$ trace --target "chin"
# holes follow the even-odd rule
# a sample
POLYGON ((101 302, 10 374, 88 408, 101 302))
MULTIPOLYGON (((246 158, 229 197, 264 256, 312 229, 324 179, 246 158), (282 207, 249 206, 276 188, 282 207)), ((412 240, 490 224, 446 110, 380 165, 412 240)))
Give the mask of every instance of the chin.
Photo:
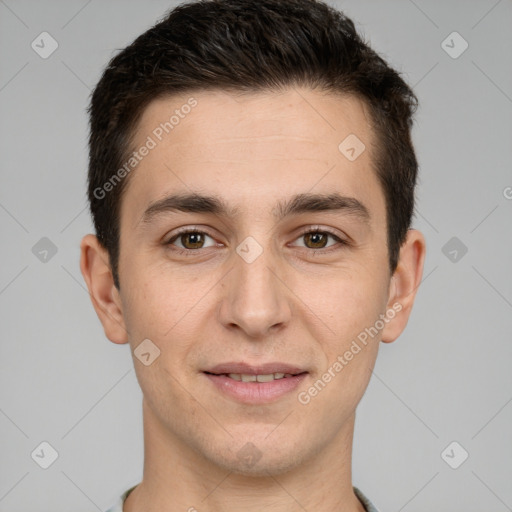
POLYGON ((259 462, 253 463, 249 463, 238 460, 217 460, 217 464, 230 472, 237 475, 256 478, 263 477, 277 476, 287 472, 295 468, 299 465, 300 461, 296 460, 292 454, 289 458, 284 458, 269 460, 267 460, 264 454, 259 462))
POLYGON ((280 440, 275 440, 281 442, 273 443, 269 442, 253 443, 250 439, 239 442, 233 442, 233 445, 240 446, 237 450, 232 446, 224 450, 220 449, 216 452, 205 454, 208 459, 216 465, 234 474, 251 477, 263 477, 276 476, 287 472, 294 469, 302 463, 306 457, 303 451, 304 447, 303 443, 297 446, 293 443, 285 443, 280 440))

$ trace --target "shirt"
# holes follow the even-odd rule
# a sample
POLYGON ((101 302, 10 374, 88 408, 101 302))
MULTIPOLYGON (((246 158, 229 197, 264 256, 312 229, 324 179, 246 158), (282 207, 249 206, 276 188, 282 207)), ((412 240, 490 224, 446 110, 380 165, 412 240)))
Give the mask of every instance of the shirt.
MULTIPOLYGON (((363 493, 357 488, 353 486, 354 492, 365 508, 366 512, 379 512, 377 508, 371 503, 369 499, 365 497, 363 493)), ((123 505, 128 495, 136 486, 134 486, 129 489, 123 493, 114 506, 107 510, 106 512, 123 512, 123 505)))

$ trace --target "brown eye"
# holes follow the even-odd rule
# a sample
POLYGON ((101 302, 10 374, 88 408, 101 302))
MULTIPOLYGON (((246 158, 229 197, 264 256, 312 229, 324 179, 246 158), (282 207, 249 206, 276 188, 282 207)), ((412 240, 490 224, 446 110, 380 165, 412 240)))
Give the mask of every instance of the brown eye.
POLYGON ((204 243, 204 235, 200 233, 192 232, 194 233, 189 233, 181 234, 179 238, 182 243, 183 247, 189 249, 196 249, 201 248, 204 243))
POLYGON ((310 248, 314 248, 316 249, 325 247, 327 243, 328 237, 332 236, 327 233, 321 232, 310 232, 303 235, 303 236, 306 241, 306 246, 310 248))
POLYGON ((174 245, 178 248, 192 251, 215 245, 215 242, 210 243, 210 245, 205 245, 206 241, 206 238, 212 238, 209 235, 203 232, 195 230, 188 230, 177 234, 168 241, 166 245, 174 245))
POLYGON ((303 247, 310 249, 316 249, 321 250, 326 249, 327 252, 331 246, 342 245, 347 245, 347 243, 336 235, 328 231, 318 230, 304 231, 297 240, 303 243, 299 243, 298 246, 303 247), (333 239, 334 243, 329 243, 329 239, 333 239))

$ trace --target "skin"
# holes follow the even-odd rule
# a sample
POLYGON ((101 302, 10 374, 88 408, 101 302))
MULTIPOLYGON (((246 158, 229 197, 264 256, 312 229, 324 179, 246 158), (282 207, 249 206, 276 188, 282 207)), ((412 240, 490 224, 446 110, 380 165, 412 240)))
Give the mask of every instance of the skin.
POLYGON ((288 90, 236 96, 222 91, 206 91, 154 100, 145 110, 136 130, 134 148, 141 146, 153 130, 192 95, 199 104, 136 166, 122 201, 119 269, 120 292, 114 286, 107 254, 93 234, 86 235, 81 242, 81 269, 106 335, 115 344, 129 343, 132 351, 147 337, 162 351, 149 367, 133 357, 136 374, 143 392, 145 460, 143 482, 127 497, 124 512, 195 510, 199 512, 227 511, 364 511, 352 489, 351 462, 355 410, 368 385, 380 342, 393 342, 405 328, 422 275, 425 252, 424 236, 417 230, 409 230, 396 271, 390 275, 386 239, 385 198, 372 166, 374 139, 368 111, 362 100, 305 89, 288 90), (220 393, 201 372, 209 366, 228 361, 262 362, 277 361, 298 365, 309 372, 299 389, 265 405, 244 405, 220 393), (331 193, 335 191, 361 201, 371 214, 368 223, 347 211, 307 212, 276 221, 271 212, 277 203, 299 193, 331 193), (225 219, 209 213, 167 212, 147 224, 140 220, 148 205, 172 192, 194 192, 219 195, 239 213, 225 219), (297 399, 298 392, 308 390, 349 347, 354 339, 395 304, 402 308, 306 406, 297 399), (329 236, 323 254, 308 237, 301 235, 301 228, 329 229, 352 245, 344 245, 329 236), (349 161, 337 147, 351 132, 364 142, 366 149, 355 161, 349 161), (256 239, 264 252, 249 264, 235 250, 248 235, 256 239), (172 247, 166 244, 180 227, 196 227, 207 233, 199 250, 194 239, 179 236, 172 247), (251 464, 236 455, 249 442, 262 457, 251 464), (179 256, 172 248, 189 248, 190 256, 179 256))

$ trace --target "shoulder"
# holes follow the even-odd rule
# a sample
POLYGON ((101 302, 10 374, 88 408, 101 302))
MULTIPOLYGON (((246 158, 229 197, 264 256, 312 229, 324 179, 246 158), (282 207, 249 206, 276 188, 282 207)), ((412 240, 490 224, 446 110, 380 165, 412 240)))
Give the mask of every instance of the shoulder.
POLYGON ((358 488, 354 487, 353 486, 354 492, 358 498, 364 506, 366 510, 366 512, 380 512, 365 495, 358 488))
POLYGON ((107 512, 123 512, 123 506, 124 502, 129 494, 133 489, 135 489, 136 485, 135 485, 124 492, 119 498, 113 506, 106 511, 107 512))

